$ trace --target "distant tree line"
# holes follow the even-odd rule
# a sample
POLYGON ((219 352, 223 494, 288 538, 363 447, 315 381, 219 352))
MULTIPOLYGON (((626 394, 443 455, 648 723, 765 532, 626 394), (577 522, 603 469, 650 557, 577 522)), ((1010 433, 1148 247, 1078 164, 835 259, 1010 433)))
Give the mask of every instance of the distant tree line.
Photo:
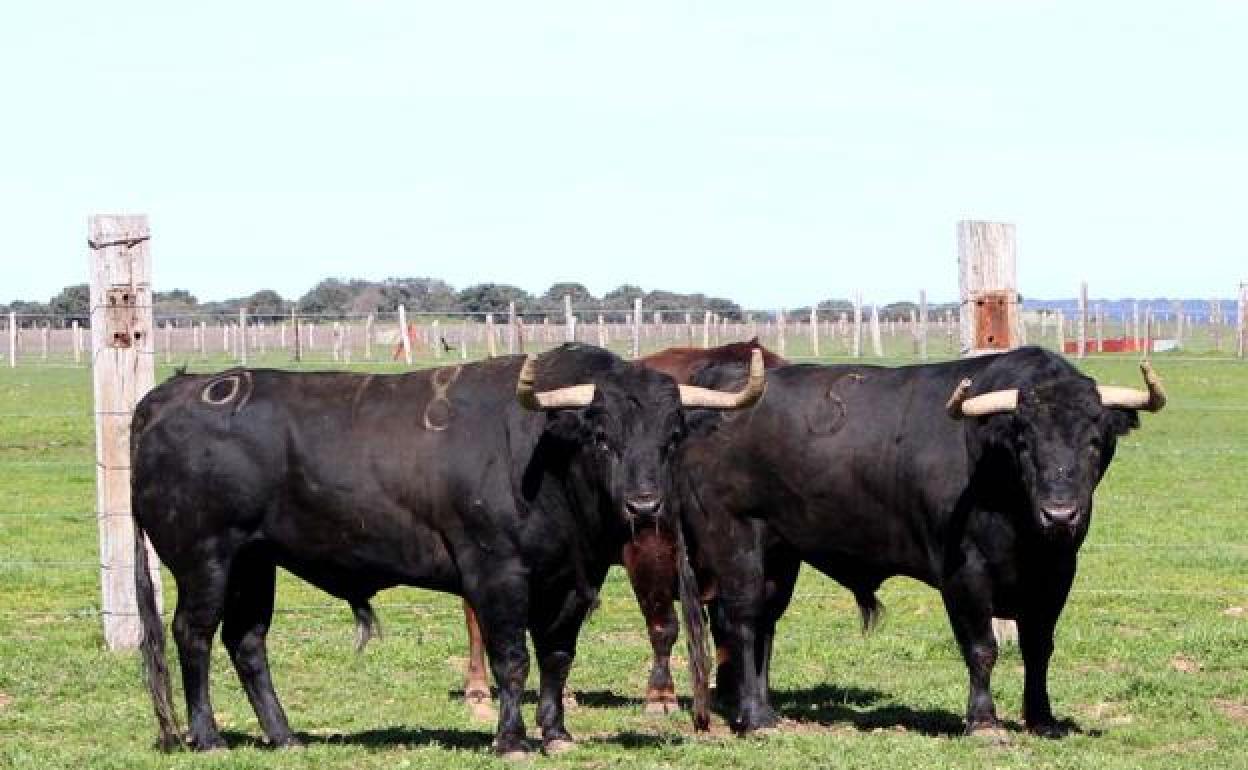
MULTIPOLYGON (((442 279, 427 277, 391 278, 380 281, 326 278, 297 299, 285 298, 272 289, 264 289, 245 296, 215 301, 201 301, 184 288, 154 293, 154 313, 158 318, 184 316, 237 317, 240 308, 246 308, 250 317, 269 318, 288 316, 294 308, 301 314, 336 318, 369 313, 393 313, 402 304, 408 313, 442 313, 505 314, 513 301, 520 314, 557 314, 563 312, 563 296, 570 296, 575 310, 591 309, 606 312, 609 321, 619 321, 640 297, 648 318, 653 311, 702 313, 708 310, 722 317, 739 320, 744 312, 742 306, 733 300, 696 293, 681 293, 658 289, 647 291, 636 285, 624 284, 597 297, 579 282, 558 282, 536 295, 514 285, 498 283, 478 283, 458 290, 442 279)), ((67 286, 46 302, 19 300, 0 305, 0 312, 84 319, 89 315, 89 292, 87 283, 67 286)), ((852 319, 853 304, 847 299, 827 299, 817 305, 820 317, 835 319, 842 313, 852 319)), ((882 319, 906 320, 918 306, 912 302, 899 302, 880 307, 882 319)), ((957 304, 929 305, 932 316, 950 311, 956 314, 957 304)), ((789 309, 791 319, 808 318, 810 306, 789 309)))

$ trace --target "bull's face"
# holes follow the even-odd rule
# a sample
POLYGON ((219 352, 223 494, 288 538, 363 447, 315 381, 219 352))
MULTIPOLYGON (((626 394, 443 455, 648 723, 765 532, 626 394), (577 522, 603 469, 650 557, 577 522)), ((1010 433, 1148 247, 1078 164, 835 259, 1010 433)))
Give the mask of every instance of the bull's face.
POLYGON ((1117 437, 1139 423, 1135 411, 1104 407, 1093 382, 1085 378, 1071 378, 1022 389, 1008 429, 1023 487, 1026 491, 1034 524, 1042 533, 1054 537, 1082 537, 1086 532, 1091 512, 1093 492, 1112 456, 1117 437))
POLYGON ((572 443, 589 468, 602 493, 625 524, 635 531, 640 526, 656 523, 665 514, 670 481, 669 461, 685 434, 684 410, 689 408, 738 409, 753 405, 763 394, 763 364, 757 352, 751 364, 749 380, 741 391, 732 393, 676 384, 669 376, 635 364, 617 366, 595 377, 595 382, 539 392, 535 389, 536 359, 530 358, 522 369, 517 388, 518 401, 526 408, 551 412, 548 429, 562 440, 572 443))
POLYGON ((585 411, 579 439, 588 462, 592 464, 612 505, 631 528, 654 524, 665 511, 669 487, 668 460, 686 432, 677 385, 668 377, 636 366, 598 387, 593 403, 585 411))
POLYGON ((1019 389, 996 391, 967 398, 971 383, 964 380, 949 402, 948 409, 953 417, 993 417, 985 426, 993 443, 1005 449, 1012 457, 1028 502, 1029 518, 1036 529, 1047 537, 1079 539, 1086 533, 1091 512, 1093 491, 1113 456, 1117 438, 1138 425, 1138 410, 1158 411, 1165 404, 1165 396, 1157 377, 1147 365, 1143 366, 1148 392, 1098 385, 1093 380, 1076 374, 1019 389))

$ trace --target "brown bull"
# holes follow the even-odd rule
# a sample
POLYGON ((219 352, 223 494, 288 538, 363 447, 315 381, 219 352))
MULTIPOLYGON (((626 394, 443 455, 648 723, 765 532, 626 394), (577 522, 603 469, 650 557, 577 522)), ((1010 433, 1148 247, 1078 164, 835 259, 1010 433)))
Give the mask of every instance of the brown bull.
MULTIPOLYGON (((677 638, 679 625, 673 606, 677 581, 676 543, 672 532, 664 526, 640 530, 622 549, 619 560, 627 572, 646 624, 654 657, 645 697, 647 713, 670 713, 678 708, 669 664, 671 650, 677 638)), ((762 350, 765 367, 770 369, 785 365, 789 362, 764 348, 756 337, 746 342, 735 342, 713 348, 673 347, 642 358, 641 363, 646 367, 668 375, 679 384, 690 384, 697 373, 712 364, 737 362, 748 365, 753 349, 762 350)), ((475 718, 493 720, 490 689, 486 676, 484 641, 473 608, 465 600, 464 611, 470 646, 464 689, 465 697, 475 718)))

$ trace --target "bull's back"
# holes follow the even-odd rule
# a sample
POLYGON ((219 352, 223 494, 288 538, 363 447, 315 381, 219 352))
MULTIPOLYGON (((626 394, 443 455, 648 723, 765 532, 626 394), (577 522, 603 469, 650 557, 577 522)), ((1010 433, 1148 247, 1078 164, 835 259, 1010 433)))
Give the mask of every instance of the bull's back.
POLYGON ((335 594, 343 585, 372 580, 378 584, 410 583, 454 590, 456 580, 444 530, 463 521, 457 516, 474 486, 505 490, 507 481, 482 478, 481 464, 490 467, 491 432, 500 433, 498 415, 513 402, 497 365, 445 369, 399 375, 374 375, 238 370, 210 376, 176 378, 156 389, 140 409, 135 424, 136 513, 164 559, 188 558, 222 538, 251 541, 270 549, 282 563, 335 594))

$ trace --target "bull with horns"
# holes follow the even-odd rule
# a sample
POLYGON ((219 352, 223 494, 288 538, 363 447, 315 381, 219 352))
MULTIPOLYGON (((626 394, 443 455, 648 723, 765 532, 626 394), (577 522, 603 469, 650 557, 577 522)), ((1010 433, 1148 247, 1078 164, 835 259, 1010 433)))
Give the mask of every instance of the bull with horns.
MULTIPOLYGON (((763 363, 756 353, 745 385, 731 394, 685 385, 598 348, 568 344, 538 358, 505 357, 473 364, 392 375, 238 369, 211 375, 178 375, 151 391, 137 407, 132 427, 134 520, 137 532, 135 573, 146 675, 164 747, 180 742, 164 654, 164 634, 147 565, 147 542, 173 574, 179 594, 172 624, 187 702, 190 746, 198 750, 224 747, 209 697, 210 646, 217 628, 267 738, 278 746, 297 744, 270 678, 265 642, 273 611, 275 571, 280 566, 351 605, 366 637, 373 624, 370 597, 389 586, 410 585, 462 595, 477 609, 501 703, 494 748, 513 757, 527 750, 519 703, 530 665, 525 631, 532 637, 541 676, 537 715, 545 752, 569 747, 561 698, 580 627, 625 539, 634 531, 671 515, 669 462, 686 434, 684 409, 734 410, 752 405, 763 393, 763 363)), ((686 561, 680 577, 691 641, 702 640, 696 587, 686 561)), ((705 660, 692 654, 696 726, 707 725, 705 660)))
MULTIPOLYGON (((998 652, 991 625, 993 616, 1017 619, 1024 667, 1023 718, 1029 730, 1050 736, 1063 732, 1051 709, 1047 681, 1055 628, 1075 575, 1077 554, 1091 523, 1094 491, 1111 463, 1119 438, 1138 425, 1139 411, 1158 412, 1167 401, 1159 379, 1146 362, 1143 367, 1146 390, 1099 385, 1057 354, 1033 347, 966 360, 895 368, 851 365, 782 367, 769 372, 766 397, 745 418, 700 418, 682 449, 676 480, 699 582, 713 593, 715 635, 727 652, 718 679, 736 729, 746 732, 775 724, 767 685, 775 627, 791 596, 799 563, 807 562, 853 592, 868 628, 880 613, 875 591, 889 576, 908 576, 938 589, 969 674, 966 730, 999 735, 1000 727, 989 683, 998 652)), ((700 384, 728 388, 741 377, 740 367, 717 366, 694 379, 700 384)))

